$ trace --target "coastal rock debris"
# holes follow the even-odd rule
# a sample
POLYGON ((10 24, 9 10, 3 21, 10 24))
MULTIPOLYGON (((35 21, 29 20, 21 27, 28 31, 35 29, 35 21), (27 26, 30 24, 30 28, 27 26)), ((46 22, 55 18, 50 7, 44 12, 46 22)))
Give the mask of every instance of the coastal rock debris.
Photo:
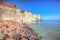
POLYGON ((34 30, 30 28, 25 24, 20 25, 18 22, 7 20, 0 20, 0 40, 40 40, 39 37, 34 30))

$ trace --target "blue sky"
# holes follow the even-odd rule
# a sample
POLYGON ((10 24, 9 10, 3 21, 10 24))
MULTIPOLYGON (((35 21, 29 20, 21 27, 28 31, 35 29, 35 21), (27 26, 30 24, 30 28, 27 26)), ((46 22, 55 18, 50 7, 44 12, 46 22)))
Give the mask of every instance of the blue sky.
POLYGON ((27 12, 32 12, 33 14, 37 14, 41 15, 42 19, 51 20, 60 20, 60 2, 58 1, 46 1, 34 0, 36 1, 32 0, 12 0, 14 1, 10 0, 6 0, 5 2, 7 2, 13 5, 17 5, 18 8, 23 11, 24 10, 29 11, 27 12))

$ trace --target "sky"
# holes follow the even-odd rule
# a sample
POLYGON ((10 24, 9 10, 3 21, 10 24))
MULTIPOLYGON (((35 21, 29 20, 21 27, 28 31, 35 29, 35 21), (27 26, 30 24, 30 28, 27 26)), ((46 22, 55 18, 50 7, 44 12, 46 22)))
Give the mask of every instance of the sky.
POLYGON ((33 13, 33 14, 37 14, 41 15, 42 19, 49 20, 60 20, 60 1, 56 1, 46 0, 6 0, 4 1, 9 3, 10 4, 18 6, 16 7, 23 11, 27 11, 33 13))

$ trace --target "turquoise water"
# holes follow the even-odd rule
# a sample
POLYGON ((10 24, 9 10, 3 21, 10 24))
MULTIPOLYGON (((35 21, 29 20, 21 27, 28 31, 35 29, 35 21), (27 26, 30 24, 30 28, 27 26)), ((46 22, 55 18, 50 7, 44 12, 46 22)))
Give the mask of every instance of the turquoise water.
POLYGON ((28 25, 35 30, 40 36, 43 36, 43 40, 60 40, 60 21, 43 21, 45 22, 38 23, 32 24, 34 23, 30 24, 28 25))

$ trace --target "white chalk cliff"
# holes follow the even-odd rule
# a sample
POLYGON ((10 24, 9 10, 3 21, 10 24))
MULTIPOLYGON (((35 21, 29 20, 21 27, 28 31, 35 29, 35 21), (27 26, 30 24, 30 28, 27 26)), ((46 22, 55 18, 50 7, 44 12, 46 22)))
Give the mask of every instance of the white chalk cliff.
POLYGON ((22 11, 17 8, 5 3, 1 3, 0 6, 0 12, 1 18, 0 19, 4 20, 2 19, 7 20, 14 20, 18 22, 22 22, 21 21, 24 23, 31 23, 39 21, 41 21, 40 15, 33 14, 29 12, 25 11, 22 11), (2 4, 2 5, 1 6, 1 4, 2 4), (2 15, 2 13, 3 13, 3 14, 2 15))

